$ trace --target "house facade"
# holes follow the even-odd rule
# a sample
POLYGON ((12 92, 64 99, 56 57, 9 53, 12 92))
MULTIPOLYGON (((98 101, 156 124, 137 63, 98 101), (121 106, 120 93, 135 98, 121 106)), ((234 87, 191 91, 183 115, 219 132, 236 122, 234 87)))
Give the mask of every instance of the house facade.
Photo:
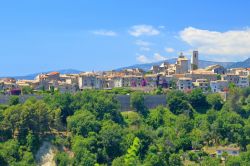
POLYGON ((193 89, 192 78, 182 77, 183 78, 179 78, 177 82, 177 86, 178 90, 185 91, 189 91, 193 89))
POLYGON ((228 90, 229 82, 226 80, 218 80, 216 81, 211 81, 210 84, 211 91, 215 93, 227 91, 228 90))

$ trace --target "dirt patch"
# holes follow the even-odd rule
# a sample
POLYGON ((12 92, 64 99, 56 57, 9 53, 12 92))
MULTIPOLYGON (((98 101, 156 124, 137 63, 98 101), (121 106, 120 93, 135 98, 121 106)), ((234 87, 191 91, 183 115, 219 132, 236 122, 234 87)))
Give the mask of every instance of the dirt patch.
POLYGON ((35 157, 36 157, 37 165, 40 166, 56 166, 56 164, 54 160, 54 158, 56 154, 56 147, 54 146, 49 142, 45 141, 39 149, 35 157))

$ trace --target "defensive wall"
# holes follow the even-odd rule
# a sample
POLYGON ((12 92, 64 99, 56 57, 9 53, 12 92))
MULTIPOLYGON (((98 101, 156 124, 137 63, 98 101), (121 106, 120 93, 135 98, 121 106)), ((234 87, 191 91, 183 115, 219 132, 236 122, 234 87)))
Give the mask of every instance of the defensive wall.
MULTIPOLYGON (((145 106, 149 109, 151 109, 161 105, 166 106, 166 96, 164 95, 146 95, 144 96, 144 100, 145 106)), ((120 110, 122 111, 126 111, 131 110, 130 97, 132 96, 128 95, 117 95, 117 97, 116 97, 118 101, 120 106, 120 110)), ((42 96, 38 95, 20 95, 19 97, 19 101, 22 103, 26 101, 28 98, 33 97, 37 98, 38 99, 42 99, 42 96)), ((0 104, 8 104, 10 96, 11 95, 0 95, 0 104)))

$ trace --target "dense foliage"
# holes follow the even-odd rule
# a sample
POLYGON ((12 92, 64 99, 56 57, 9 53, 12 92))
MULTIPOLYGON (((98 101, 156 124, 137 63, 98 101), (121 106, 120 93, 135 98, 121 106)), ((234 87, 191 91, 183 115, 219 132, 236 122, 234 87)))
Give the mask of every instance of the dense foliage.
POLYGON ((187 94, 182 92, 173 90, 168 92, 166 96, 167 107, 160 106, 154 109, 149 110, 145 107, 143 93, 119 89, 111 91, 102 91, 88 90, 74 94, 65 93, 61 94, 56 92, 52 94, 46 94, 41 101, 31 98, 24 103, 20 103, 18 97, 12 97, 8 105, 0 105, 0 165, 36 165, 36 154, 43 141, 49 140, 58 150, 54 158, 56 164, 62 166, 70 165, 79 166, 103 165, 124 166, 136 165, 151 166, 163 166, 168 165, 172 166, 185 165, 223 165, 221 158, 212 157, 205 149, 210 147, 234 145, 240 147, 241 151, 239 156, 230 156, 225 154, 225 164, 230 166, 239 165, 247 165, 250 161, 250 88, 240 89, 233 87, 230 91, 227 101, 224 101, 219 94, 204 94, 201 90, 197 89, 187 94), (126 94, 131 93, 131 104, 132 110, 127 112, 119 112, 119 104, 114 97, 118 94, 126 94))

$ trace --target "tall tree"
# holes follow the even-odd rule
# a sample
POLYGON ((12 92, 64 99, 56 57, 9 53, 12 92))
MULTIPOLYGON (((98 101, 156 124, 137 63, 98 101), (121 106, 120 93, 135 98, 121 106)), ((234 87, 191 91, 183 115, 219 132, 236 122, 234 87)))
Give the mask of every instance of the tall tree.
POLYGON ((139 163, 139 159, 138 155, 140 144, 140 139, 137 137, 135 137, 135 138, 132 145, 130 147, 127 151, 127 154, 125 156, 125 165, 127 166, 131 166, 138 165, 139 163))
POLYGON ((144 94, 140 92, 135 92, 131 94, 131 107, 135 109, 138 112, 144 116, 146 116, 148 114, 148 110, 145 105, 145 103, 144 94))

